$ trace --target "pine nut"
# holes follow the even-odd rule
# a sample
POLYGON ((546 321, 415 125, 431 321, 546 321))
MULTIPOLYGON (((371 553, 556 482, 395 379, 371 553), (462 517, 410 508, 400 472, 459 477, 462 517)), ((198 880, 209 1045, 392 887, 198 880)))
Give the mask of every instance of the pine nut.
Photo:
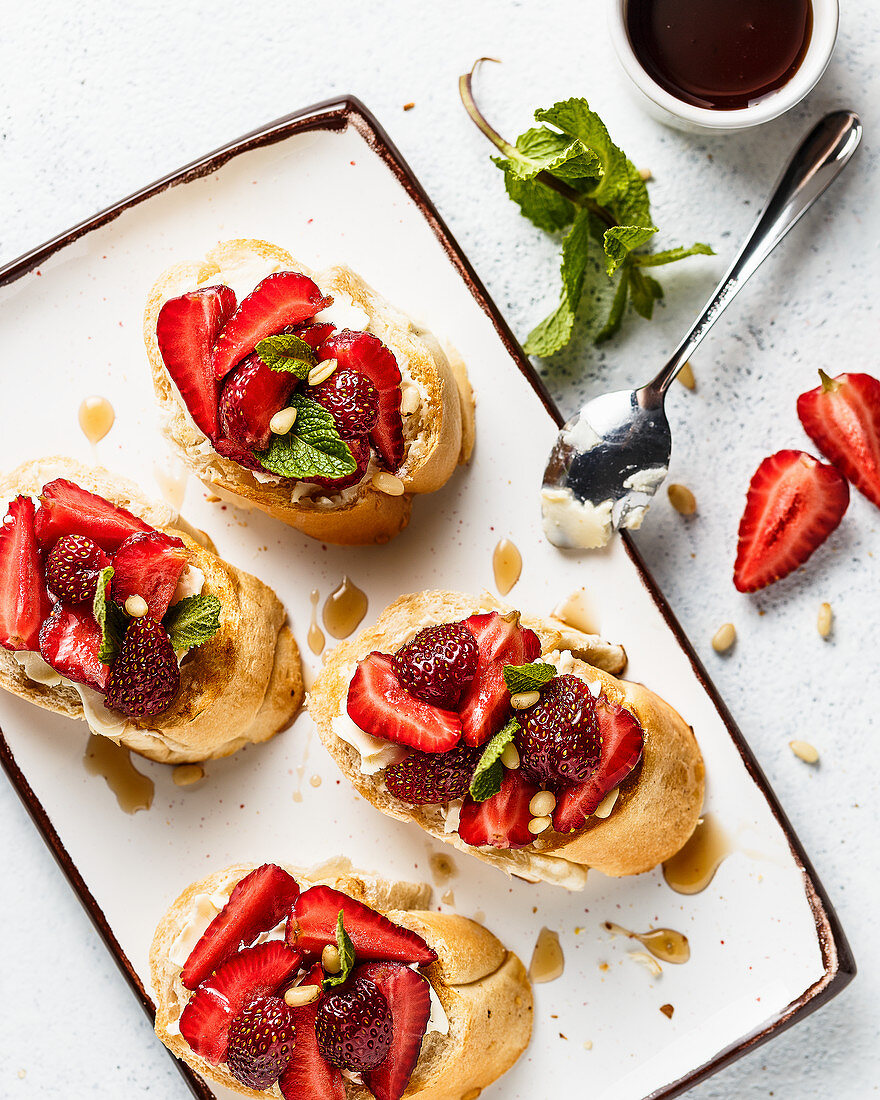
POLYGON ((513 742, 509 742, 505 747, 500 756, 501 761, 504 767, 510 770, 514 770, 520 767, 520 758, 518 750, 516 746, 513 742))
POLYGON ((269 426, 272 433, 278 435, 285 435, 292 429, 297 417, 297 409, 293 407, 287 407, 274 414, 270 420, 269 426))
POLYGON ((312 1003, 317 1000, 320 994, 320 990, 318 986, 313 984, 304 984, 287 990, 284 995, 284 1001, 290 1007, 300 1007, 312 1003))
POLYGON ((789 742, 789 746, 794 755, 806 763, 811 764, 816 764, 819 760, 819 754, 817 749, 809 743, 802 740, 793 740, 789 742))
POLYGON ((659 977, 662 973, 662 968, 659 962, 655 958, 645 951, 635 950, 627 952, 628 956, 635 961, 646 967, 654 976, 659 977))
POLYGON ((149 609, 146 601, 139 595, 135 594, 130 596, 125 600, 124 607, 127 614, 133 618, 140 618, 146 615, 149 609))
POLYGON ((330 944, 325 946, 322 952, 321 961, 322 966, 325 972, 329 974, 338 974, 341 970, 341 961, 339 951, 336 946, 330 944))
POLYGON ((640 169, 638 174, 640 178, 643 182, 647 182, 653 180, 653 173, 648 169, 640 169))
POLYGON ((683 515, 689 516, 695 514, 697 510, 697 505, 695 497, 692 491, 682 484, 674 483, 669 485, 667 491, 670 502, 675 510, 683 515))
POLYGON ((531 800, 529 804, 529 812, 535 818, 541 818, 551 815, 556 806, 556 797, 551 791, 545 790, 537 793, 531 800))
POLYGON ((693 391, 696 387, 696 381, 692 366, 687 360, 679 372, 677 376, 678 381, 688 389, 693 391))
POLYGON ((716 632, 712 639, 712 647, 718 653, 722 653, 726 652, 732 647, 736 640, 736 631, 733 623, 724 623, 716 632))
POLYGON ((192 785, 200 781, 205 775, 204 769, 199 764, 184 764, 174 768, 172 775, 173 781, 178 787, 184 787, 192 785))
POLYGON ((329 378, 334 372, 338 365, 337 359, 329 359, 319 363, 312 367, 309 373, 307 381, 310 387, 316 387, 329 378))
POLYGON ((550 816, 533 817, 529 822, 528 825, 529 832, 534 835, 544 832, 552 823, 550 816))
POLYGON ((405 488, 403 481, 395 475, 385 471, 377 471, 372 478, 372 483, 375 489, 387 495, 394 497, 403 495, 405 488))
POLYGON ((829 602, 823 602, 820 606, 817 621, 817 627, 818 631, 823 638, 827 638, 831 633, 833 622, 833 614, 831 606, 829 602))
POLYGON ((538 691, 531 691, 527 692, 521 692, 513 695, 510 700, 510 704, 513 709, 518 711, 526 709, 536 704, 540 699, 540 695, 538 691))
POLYGON ((611 813, 616 803, 619 793, 619 787, 613 789, 600 803, 594 812, 594 814, 597 818, 606 819, 611 813))

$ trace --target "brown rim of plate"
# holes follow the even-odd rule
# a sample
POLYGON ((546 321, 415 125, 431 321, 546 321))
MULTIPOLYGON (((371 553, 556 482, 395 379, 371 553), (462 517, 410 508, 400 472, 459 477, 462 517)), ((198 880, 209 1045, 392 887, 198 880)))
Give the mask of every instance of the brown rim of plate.
MULTIPOLYGON (((128 209, 173 186, 189 182, 216 171, 239 154, 286 140, 293 135, 314 130, 341 131, 352 125, 390 169, 429 224, 472 295, 491 320, 505 348, 559 427, 564 419, 494 302, 406 161, 371 112, 355 96, 346 96, 309 106, 270 123, 159 179, 0 268, 0 286, 13 282, 38 267, 53 254, 89 232, 106 225, 128 209)), ((753 781, 758 786, 786 837, 795 862, 802 872, 805 891, 814 917, 824 968, 823 976, 769 1020, 681 1078, 646 1096, 643 1100, 671 1100, 822 1006, 844 989, 856 974, 855 960, 834 909, 804 849, 751 750, 627 532, 622 532, 624 545, 640 577, 724 723, 753 781)), ((0 729, 0 763, 149 1019, 154 1020, 156 1008, 53 826, 49 816, 24 777, 0 729)), ((193 1095, 202 1100, 213 1100, 214 1094, 188 1066, 174 1058, 193 1095)))

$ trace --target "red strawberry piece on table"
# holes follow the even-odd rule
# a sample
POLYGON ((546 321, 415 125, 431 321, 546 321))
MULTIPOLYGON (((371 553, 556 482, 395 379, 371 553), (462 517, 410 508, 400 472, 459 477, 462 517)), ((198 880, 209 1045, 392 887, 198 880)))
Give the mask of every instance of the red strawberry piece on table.
POLYGON ((296 880, 283 869, 273 864, 265 864, 255 869, 238 882, 231 893, 228 902, 212 921, 189 955, 181 973, 182 983, 189 989, 194 989, 242 945, 249 946, 260 933, 270 931, 286 916, 300 892, 296 880))
POLYGON ((148 614, 140 618, 132 619, 128 626, 118 655, 112 663, 105 702, 106 706, 130 717, 143 717, 160 713, 168 707, 177 692, 180 681, 179 667, 169 636, 160 622, 148 614))
POLYGON ((600 761, 595 771, 585 782, 566 788, 559 793, 553 817, 553 828, 559 833, 567 833, 582 827, 606 796, 625 779, 636 766, 641 758, 644 744, 643 728, 631 712, 600 695, 596 703, 596 711, 602 744, 600 761))
POLYGON ((417 933, 393 923, 379 912, 339 891, 327 886, 315 886, 300 894, 294 905, 288 921, 287 932, 287 943, 307 956, 320 956, 326 944, 336 944, 337 915, 342 911, 344 927, 354 946, 357 957, 364 959, 391 959, 407 963, 427 964, 436 960, 436 954, 417 933))
POLYGON ((405 445, 401 412, 401 375, 393 353, 373 334, 345 329, 327 339, 318 351, 318 360, 336 359, 339 365, 338 370, 349 369, 363 373, 371 380, 378 394, 379 417, 369 436, 386 467, 393 472, 399 469, 403 460, 405 445))
POLYGON ((245 450, 263 450, 268 447, 272 437, 270 422, 273 416, 286 406, 298 380, 292 372, 272 370, 255 354, 246 359, 226 380, 220 400, 219 413, 222 436, 245 450))
POLYGON ((365 474, 370 458, 371 452, 369 444, 365 438, 358 437, 345 440, 357 465, 352 474, 340 478, 312 477, 308 478, 309 481, 324 486, 332 491, 336 492, 360 482, 365 474))
POLYGON ((447 709, 456 708, 464 691, 470 684, 477 670, 479 651, 475 637, 463 623, 452 623, 428 627, 422 630, 393 656, 392 663, 399 680, 410 693, 425 702, 447 709))
POLYGON ((35 524, 36 536, 43 549, 48 550, 63 536, 73 534, 85 536, 107 553, 114 553, 123 542, 134 534, 154 531, 151 526, 124 509, 66 479, 58 478, 44 485, 40 497, 40 506, 36 514, 35 524))
POLYGON ((106 691, 110 675, 110 667, 101 661, 99 655, 102 638, 101 629, 89 610, 83 607, 71 607, 58 603, 44 623, 39 634, 39 650, 44 660, 62 675, 74 682, 86 685, 102 693, 106 691))
POLYGON ((448 752, 440 754, 413 751, 403 760, 389 767, 384 771, 383 778, 390 793, 398 799, 411 805, 437 804, 463 797, 468 791, 471 779, 481 754, 478 750, 464 744, 460 744, 448 752))
POLYGON ((427 979, 415 971, 400 964, 382 962, 367 964, 356 969, 355 974, 372 981, 388 1003, 392 1018, 392 1044, 388 1057, 376 1068, 365 1073, 365 1082, 378 1100, 400 1100, 405 1090, 419 1058, 422 1040, 425 1034, 431 1011, 430 988, 427 979))
POLYGON ((461 721, 457 713, 432 706, 417 699, 404 689, 394 671, 391 657, 375 651, 359 662, 349 687, 346 712, 360 729, 375 736, 425 751, 439 753, 448 751, 459 741, 461 734, 461 721))
POLYGON ((241 1010, 257 997, 274 994, 291 981, 298 969, 301 956, 279 941, 268 941, 262 944, 239 951, 224 962, 213 975, 202 982, 184 1009, 179 1021, 180 1033, 194 1052, 216 1065, 226 1060, 230 1025, 241 1010))
POLYGON ((49 589, 61 600, 71 605, 94 600, 99 574, 111 562, 108 557, 92 540, 80 535, 67 535, 60 538, 47 558, 46 569, 46 582, 49 589))
POLYGON ((734 572, 734 585, 740 592, 754 592, 787 575, 804 563, 839 524, 849 503, 849 488, 841 474, 834 468, 801 451, 783 450, 763 460, 750 483, 745 509, 739 527, 739 539, 734 572))
POLYGON ((221 329, 236 309, 236 296, 228 286, 218 285, 199 289, 166 301, 158 313, 156 334, 159 348, 165 367, 180 393, 193 420, 202 432, 213 440, 218 431, 218 402, 217 385, 212 366, 212 351, 221 329))
POLYGON ((820 370, 821 386, 798 396, 797 411, 805 430, 821 451, 850 482, 880 508, 880 380, 863 373, 844 373, 833 379, 820 370))
MULTIPOLYGON (((310 1004, 293 1008, 292 1012, 296 1029, 296 1042, 293 1056, 287 1069, 277 1083, 285 1100, 345 1100, 346 1090, 340 1071, 323 1057, 318 1048, 315 1023, 320 1001, 315 1001, 310 1004)), ((317 963, 300 985, 312 984, 321 987, 324 975, 321 965, 317 963)))
POLYGON ((301 325, 293 325, 285 330, 297 336, 306 342, 312 350, 316 352, 320 346, 331 334, 335 328, 333 324, 325 322, 317 322, 301 325))
POLYGON ((51 612, 51 603, 46 587, 35 531, 35 507, 30 497, 19 496, 10 503, 5 521, 0 528, 0 645, 10 650, 36 650, 39 645, 40 626, 51 612))
POLYGON ((571 674, 555 677, 544 689, 538 703, 516 715, 522 732, 517 737, 523 773, 530 779, 540 784, 583 782, 597 768, 600 759, 601 741, 594 698, 585 682, 571 674))
POLYGON ((310 391, 310 396, 332 415, 340 435, 346 439, 358 436, 367 436, 376 424, 379 414, 379 399, 377 390, 370 378, 361 372, 345 368, 339 368, 326 380, 310 391))
POLYGON ((324 995, 318 1008, 315 1025, 318 1048, 324 1058, 341 1069, 357 1072, 373 1069, 384 1061, 390 1051, 392 1040, 392 1020, 388 1004, 373 982, 361 977, 351 978, 340 992, 324 995))
POLYGON ((229 1028, 226 1063, 233 1076, 247 1087, 258 1090, 268 1089, 277 1081, 290 1062, 296 1038, 296 1032, 292 1011, 280 996, 261 996, 248 1003, 233 1019, 229 1028))
POLYGON ((474 846, 491 846, 499 848, 516 848, 528 845, 535 839, 527 827, 532 817, 528 804, 540 788, 521 775, 519 770, 505 770, 500 791, 487 800, 478 803, 466 797, 461 812, 458 833, 462 840, 474 846))
POLYGON ((187 552, 182 539, 157 531, 131 536, 118 550, 113 560, 112 597, 122 605, 130 595, 140 595, 147 603, 150 616, 160 621, 170 604, 187 561, 187 552))
POLYGON ((519 614, 491 612, 469 617, 464 623, 476 639, 479 649, 478 667, 471 685, 464 694, 459 705, 464 741, 471 745, 481 745, 497 732, 507 719, 510 697, 503 676, 503 666, 513 664, 518 665, 532 662, 540 655, 541 647, 540 641, 534 632, 519 625, 519 614))
POLYGON ((261 340, 271 335, 279 333, 287 326, 304 322, 332 303, 332 298, 325 298, 312 280, 300 273, 285 271, 269 275, 243 300, 224 326, 215 343, 212 356, 214 376, 221 380, 241 359, 250 354, 261 340))

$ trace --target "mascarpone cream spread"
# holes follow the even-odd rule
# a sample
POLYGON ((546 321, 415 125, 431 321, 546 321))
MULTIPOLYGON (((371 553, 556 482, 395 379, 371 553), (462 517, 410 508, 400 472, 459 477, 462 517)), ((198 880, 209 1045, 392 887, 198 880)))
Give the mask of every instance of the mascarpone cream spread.
POLYGON ((550 488, 544 487, 541 496, 544 533, 552 544, 564 548, 598 548, 607 545, 612 533, 612 500, 608 499, 598 505, 579 501, 569 488, 550 488))

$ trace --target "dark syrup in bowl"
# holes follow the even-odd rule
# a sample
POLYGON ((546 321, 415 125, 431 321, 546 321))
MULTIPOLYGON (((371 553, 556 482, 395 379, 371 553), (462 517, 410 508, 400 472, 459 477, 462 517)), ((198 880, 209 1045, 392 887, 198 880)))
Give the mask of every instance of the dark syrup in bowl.
POLYGON ((703 108, 722 110, 741 109, 785 85, 799 69, 810 43, 813 20, 811 0, 627 0, 626 23, 630 42, 639 62, 656 83, 683 102, 703 108))

